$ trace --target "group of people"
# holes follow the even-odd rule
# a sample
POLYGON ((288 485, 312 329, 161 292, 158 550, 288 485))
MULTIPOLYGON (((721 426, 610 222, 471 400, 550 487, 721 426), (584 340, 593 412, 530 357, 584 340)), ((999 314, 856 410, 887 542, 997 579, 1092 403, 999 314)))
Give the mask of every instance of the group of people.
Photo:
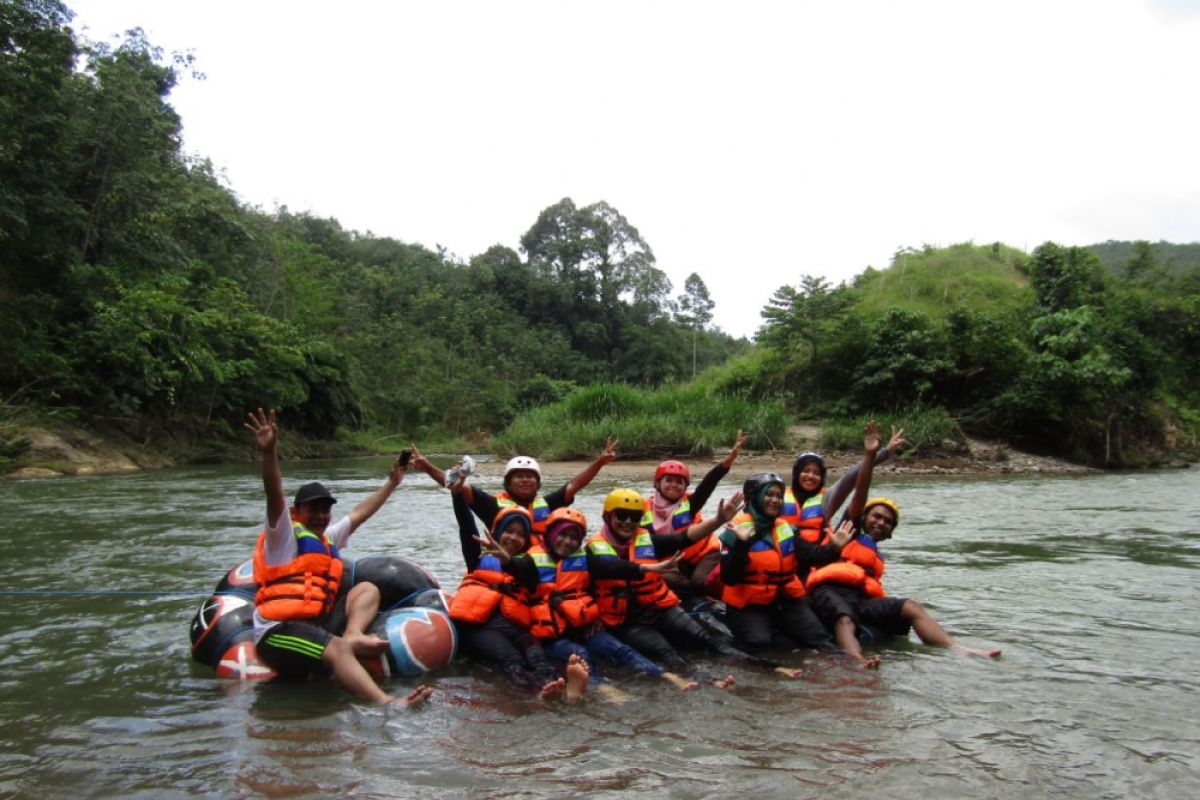
POLYGON ((625 487, 609 492, 596 528, 571 503, 616 455, 617 440, 609 439, 599 457, 563 486, 543 496, 540 465, 523 455, 507 462, 501 493, 492 494, 470 483, 470 460, 445 473, 414 448, 392 462, 386 483, 331 526, 332 495, 319 483, 304 484, 287 510, 276 450, 277 428, 274 412, 252 411, 246 425, 262 451, 268 519, 253 560, 258 589, 255 628, 260 658, 286 676, 329 670, 344 688, 374 702, 413 705, 425 701, 432 691, 422 684, 403 698, 393 698, 372 679, 358 659, 380 653, 388 643, 364 632, 378 610, 379 593, 369 582, 343 588, 338 551, 360 525, 384 504, 411 465, 450 490, 466 572, 448 610, 468 655, 500 670, 510 682, 547 700, 579 700, 591 690, 616 701, 625 695, 603 676, 601 664, 622 666, 686 689, 705 683, 732 688, 733 675, 713 675, 684 658, 679 648, 703 650, 721 659, 794 677, 800 672, 767 656, 800 647, 839 656, 870 669, 880 660, 864 653, 861 642, 914 630, 923 642, 975 655, 998 657, 1000 650, 970 648, 956 642, 916 600, 886 596, 882 586, 884 563, 877 545, 890 537, 899 521, 899 507, 892 499, 868 496, 873 468, 905 442, 896 430, 884 449, 878 424, 867 425, 863 459, 827 491, 825 462, 816 453, 802 453, 793 464, 790 484, 775 472, 755 472, 708 517, 702 513, 721 479, 730 472, 746 440, 740 431, 729 454, 709 470, 692 492, 689 467, 676 460, 661 462, 648 497, 625 487), (849 497, 849 506, 836 529, 832 520, 849 497))

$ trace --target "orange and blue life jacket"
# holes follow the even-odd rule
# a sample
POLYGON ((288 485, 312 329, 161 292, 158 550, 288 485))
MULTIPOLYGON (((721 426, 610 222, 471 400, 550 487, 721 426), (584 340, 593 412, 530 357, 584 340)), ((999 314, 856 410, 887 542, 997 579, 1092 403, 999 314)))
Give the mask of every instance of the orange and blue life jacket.
POLYGON ((255 597, 257 611, 266 619, 278 621, 310 619, 331 612, 336 600, 344 567, 337 549, 324 535, 318 536, 301 523, 292 521, 292 533, 296 539, 297 555, 284 565, 269 565, 265 556, 266 530, 258 538, 253 564, 254 579, 259 586, 255 597))

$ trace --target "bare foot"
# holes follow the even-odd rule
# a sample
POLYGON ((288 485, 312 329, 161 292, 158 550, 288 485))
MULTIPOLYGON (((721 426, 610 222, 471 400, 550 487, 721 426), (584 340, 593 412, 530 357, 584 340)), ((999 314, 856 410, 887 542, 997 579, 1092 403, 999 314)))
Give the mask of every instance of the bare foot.
POLYGON ((990 648, 986 649, 969 647, 959 644, 953 644, 950 649, 959 654, 971 656, 993 658, 998 658, 1002 655, 1002 650, 998 648, 990 648))
POLYGON ((561 698, 565 689, 565 681, 562 677, 547 683, 539 692, 539 698, 544 701, 552 701, 561 698))
POLYGON ((362 659, 380 655, 387 651, 389 644, 387 640, 381 638, 360 633, 354 634, 348 632, 342 637, 350 646, 355 656, 362 659))
POLYGON ((670 683, 677 688, 685 691, 697 688, 700 684, 696 681, 687 679, 669 671, 662 674, 662 678, 670 683))
POLYGON ((596 693, 603 701, 614 704, 623 704, 632 699, 630 695, 609 683, 601 683, 595 688, 596 693))
POLYGON ((426 685, 419 685, 403 698, 394 698, 388 702, 398 707, 413 708, 420 706, 430 698, 434 690, 426 685))
POLYGON ((790 668, 782 666, 778 666, 774 668, 775 672, 788 678, 793 679, 800 677, 802 670, 795 668, 790 668))
POLYGON ((715 679, 712 684, 717 688, 728 690, 733 690, 736 681, 732 675, 728 675, 722 679, 715 679))
POLYGON ((868 657, 863 657, 859 662, 860 666, 865 669, 878 669, 881 663, 880 657, 876 656, 870 656, 868 657))
POLYGON ((577 701, 583 698, 587 691, 589 678, 589 668, 586 661, 577 654, 572 654, 568 660, 566 668, 566 689, 565 696, 567 701, 577 701))

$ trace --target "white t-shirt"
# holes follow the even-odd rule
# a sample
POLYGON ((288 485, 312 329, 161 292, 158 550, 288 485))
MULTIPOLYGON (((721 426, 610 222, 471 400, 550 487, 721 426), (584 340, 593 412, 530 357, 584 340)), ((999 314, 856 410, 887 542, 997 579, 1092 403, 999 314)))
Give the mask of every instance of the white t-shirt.
MULTIPOLYGON (((273 526, 268 520, 266 529, 267 535, 264 544, 264 557, 267 564, 272 566, 287 564, 298 555, 298 543, 293 531, 290 516, 285 509, 273 526)), ((325 536, 339 551, 346 546, 353 532, 349 515, 326 527, 325 536)), ((279 620, 269 620, 261 616, 256 608, 253 616, 254 628, 253 636, 256 645, 269 628, 279 623, 279 620)))

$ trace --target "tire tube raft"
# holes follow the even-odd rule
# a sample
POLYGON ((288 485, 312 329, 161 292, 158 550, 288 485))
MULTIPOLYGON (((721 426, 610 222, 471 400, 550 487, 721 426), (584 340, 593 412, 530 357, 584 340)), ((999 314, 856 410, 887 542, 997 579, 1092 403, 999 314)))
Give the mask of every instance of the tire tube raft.
MULTIPOLYGON (((380 612, 367 631, 389 641, 386 656, 364 664, 376 678, 391 675, 415 677, 448 664, 457 655, 458 633, 446 611, 450 603, 436 578, 419 565, 400 557, 367 557, 354 562, 344 559, 344 584, 348 587, 368 580, 380 590, 380 612)), ((253 616, 258 586, 253 577, 253 561, 246 561, 230 570, 195 614, 190 627, 191 651, 194 660, 214 669, 218 677, 244 681, 276 678, 276 672, 258 658, 253 635, 253 616)))

